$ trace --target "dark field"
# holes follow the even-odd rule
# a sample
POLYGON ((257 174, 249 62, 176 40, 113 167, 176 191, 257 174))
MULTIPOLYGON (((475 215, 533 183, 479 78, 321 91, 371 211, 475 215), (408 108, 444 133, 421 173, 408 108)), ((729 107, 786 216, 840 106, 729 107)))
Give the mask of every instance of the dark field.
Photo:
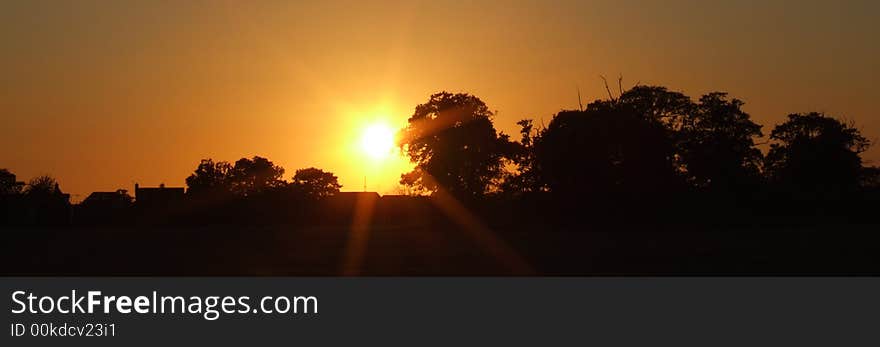
POLYGON ((414 275, 440 276, 507 275, 880 275, 880 241, 878 225, 824 225, 805 227, 687 229, 665 226, 661 229, 645 229, 629 226, 624 230, 607 226, 588 228, 539 227, 493 228, 480 231, 456 227, 374 227, 354 232, 344 227, 311 227, 279 226, 251 227, 10 229, 2 232, 2 275, 107 275, 210 276, 255 275, 259 276, 414 275))

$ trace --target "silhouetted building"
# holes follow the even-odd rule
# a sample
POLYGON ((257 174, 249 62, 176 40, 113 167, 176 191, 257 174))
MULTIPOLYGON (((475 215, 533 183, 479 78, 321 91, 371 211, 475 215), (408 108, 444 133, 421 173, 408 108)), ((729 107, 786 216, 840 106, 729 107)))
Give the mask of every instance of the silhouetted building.
POLYGON ((374 201, 379 199, 380 195, 376 192, 339 192, 327 198, 334 203, 352 205, 358 201, 374 201))
POLYGON ((127 220, 132 204, 133 199, 126 190, 121 189, 113 192, 93 192, 74 209, 74 222, 78 224, 95 225, 110 224, 119 223, 127 220))
POLYGON ((375 211, 376 223, 390 225, 420 225, 428 223, 432 220, 432 214, 433 210, 428 196, 422 196, 394 195, 383 195, 379 200, 375 211))
POLYGON ((142 206, 161 206, 176 203, 182 201, 185 196, 185 189, 181 187, 165 187, 163 183, 158 187, 151 187, 143 188, 136 184, 135 185, 135 204, 142 206))
POLYGON ((361 215, 372 216, 376 203, 380 197, 378 193, 374 192, 339 192, 322 200, 319 210, 319 218, 323 223, 340 224, 348 224, 352 223, 357 211, 360 211, 361 215))
POLYGON ((165 187, 164 183, 157 187, 150 187, 144 188, 135 183, 134 222, 140 224, 159 225, 178 222, 185 217, 186 212, 184 208, 185 202, 185 189, 181 187, 165 187))
POLYGON ((380 196, 377 192, 339 192, 334 195, 322 200, 318 209, 320 222, 343 225, 353 223, 359 218, 365 218, 361 222, 368 222, 372 224, 395 226, 406 226, 421 225, 429 223, 435 219, 435 211, 429 197, 421 196, 389 195, 380 196))
POLYGON ((129 197, 126 191, 120 190, 121 191, 107 192, 92 192, 87 198, 81 202, 81 205, 91 208, 106 209, 118 209, 127 207, 132 203, 130 195, 129 197))

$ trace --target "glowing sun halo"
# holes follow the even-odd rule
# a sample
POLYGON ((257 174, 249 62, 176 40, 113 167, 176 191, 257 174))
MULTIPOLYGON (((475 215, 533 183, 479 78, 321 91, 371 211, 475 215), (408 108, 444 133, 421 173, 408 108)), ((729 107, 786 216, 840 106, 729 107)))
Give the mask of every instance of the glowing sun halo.
POLYGON ((388 126, 384 124, 374 124, 367 127, 364 131, 361 140, 361 148, 368 156, 374 159, 383 159, 391 155, 394 145, 394 131, 388 126))

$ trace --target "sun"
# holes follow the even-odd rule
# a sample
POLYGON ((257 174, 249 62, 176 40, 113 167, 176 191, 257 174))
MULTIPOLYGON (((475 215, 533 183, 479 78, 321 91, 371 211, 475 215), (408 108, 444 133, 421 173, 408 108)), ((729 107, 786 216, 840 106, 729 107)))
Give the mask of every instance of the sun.
POLYGON ((361 147, 365 154, 375 160, 385 159, 391 155, 395 144, 394 141, 394 132, 390 126, 380 123, 369 125, 364 130, 361 139, 361 147))

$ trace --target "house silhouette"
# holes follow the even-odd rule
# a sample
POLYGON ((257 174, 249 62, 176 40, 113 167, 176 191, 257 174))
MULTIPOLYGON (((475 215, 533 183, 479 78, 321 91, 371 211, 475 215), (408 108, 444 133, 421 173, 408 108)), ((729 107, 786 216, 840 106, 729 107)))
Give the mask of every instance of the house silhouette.
POLYGON ((136 182, 135 187, 135 203, 139 206, 165 206, 183 201, 185 197, 185 189, 182 187, 167 187, 163 184, 160 184, 159 187, 141 187, 136 182))

